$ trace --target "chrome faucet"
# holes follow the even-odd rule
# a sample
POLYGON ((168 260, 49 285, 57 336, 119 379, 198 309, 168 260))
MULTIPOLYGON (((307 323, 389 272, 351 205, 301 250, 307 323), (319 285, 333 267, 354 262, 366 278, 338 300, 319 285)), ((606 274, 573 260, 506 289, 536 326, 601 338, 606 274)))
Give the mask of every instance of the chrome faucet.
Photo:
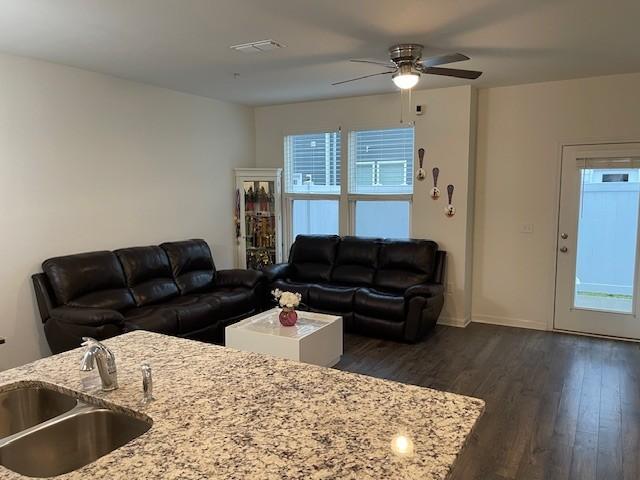
POLYGON ((147 363, 143 363, 141 366, 143 381, 143 397, 142 404, 147 404, 155 400, 153 396, 153 388, 152 373, 151 366, 147 363))
POLYGON ((83 337, 83 341, 82 346, 87 347, 83 355, 80 367, 80 371, 93 371, 97 362, 98 369, 102 383, 102 391, 110 391, 118 388, 117 375, 117 371, 115 359, 115 355, 104 345, 93 338, 83 337))

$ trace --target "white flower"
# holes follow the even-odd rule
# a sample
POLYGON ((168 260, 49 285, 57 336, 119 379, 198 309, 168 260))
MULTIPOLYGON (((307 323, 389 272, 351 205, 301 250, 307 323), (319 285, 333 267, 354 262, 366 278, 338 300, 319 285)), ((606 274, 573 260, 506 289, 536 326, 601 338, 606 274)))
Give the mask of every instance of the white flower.
POLYGON ((280 294, 278 299, 281 307, 295 308, 295 307, 299 306, 301 299, 301 294, 292 292, 279 292, 280 294))

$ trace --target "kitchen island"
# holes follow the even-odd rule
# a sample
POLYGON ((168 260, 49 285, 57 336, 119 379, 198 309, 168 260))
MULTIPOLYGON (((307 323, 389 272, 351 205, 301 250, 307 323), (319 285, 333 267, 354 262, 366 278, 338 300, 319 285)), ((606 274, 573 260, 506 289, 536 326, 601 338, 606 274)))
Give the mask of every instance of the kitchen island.
MULTIPOLYGON (((477 399, 296 362, 157 334, 139 331, 123 335, 104 342, 116 355, 120 388, 110 392, 82 393, 79 366, 81 353, 78 349, 0 373, 0 392, 16 382, 42 383, 66 393, 72 392, 82 400, 152 420, 154 424, 147 432, 118 449, 79 470, 55 478, 65 479, 255 479, 442 479, 446 477, 484 407, 484 402, 477 399), (143 406, 140 366, 144 361, 150 363, 153 371, 155 401, 143 406)), ((24 478, 0 465, 0 479, 24 478)))

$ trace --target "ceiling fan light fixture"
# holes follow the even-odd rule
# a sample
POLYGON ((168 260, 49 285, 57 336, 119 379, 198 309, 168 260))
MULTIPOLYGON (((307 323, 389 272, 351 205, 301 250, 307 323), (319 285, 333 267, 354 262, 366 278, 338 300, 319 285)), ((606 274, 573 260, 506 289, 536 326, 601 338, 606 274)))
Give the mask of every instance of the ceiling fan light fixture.
POLYGON ((394 84, 399 88, 403 90, 413 88, 418 82, 420 77, 419 73, 414 71, 411 65, 401 65, 398 70, 392 77, 394 84))

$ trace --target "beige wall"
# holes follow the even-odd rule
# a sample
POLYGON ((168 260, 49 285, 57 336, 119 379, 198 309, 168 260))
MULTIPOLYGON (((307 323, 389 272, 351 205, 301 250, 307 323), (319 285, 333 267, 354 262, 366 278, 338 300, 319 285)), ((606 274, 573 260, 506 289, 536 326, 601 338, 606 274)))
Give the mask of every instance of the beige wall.
POLYGON ((211 243, 218 266, 230 267, 233 259, 232 201, 233 197, 232 167, 253 165, 253 109, 121 80, 89 72, 23 58, 0 55, 0 262, 0 334, 8 342, 0 347, 0 369, 24 363, 49 353, 35 305, 30 277, 46 257, 90 250, 159 243, 166 240, 202 237, 211 243))
POLYGON ((566 143, 620 140, 640 140, 640 74, 632 74, 486 89, 479 92, 476 204, 476 216, 474 236, 473 320, 541 328, 551 327, 553 311, 560 145, 566 143), (524 222, 534 224, 533 234, 522 234, 519 229, 524 222))
MULTIPOLYGON (((416 182, 412 214, 412 236, 436 240, 448 253, 448 282, 450 286, 442 318, 445 323, 464 324, 470 317, 471 290, 469 283, 471 279, 471 231, 473 194, 469 187, 473 169, 475 119, 474 114, 475 93, 469 86, 418 91, 413 93, 413 103, 423 105, 426 109, 423 116, 405 115, 406 120, 415 120, 415 148, 424 147, 427 151, 425 166, 430 173, 426 182, 416 182), (458 211, 454 218, 447 218, 444 214, 446 194, 437 202, 427 196, 432 185, 430 170, 435 166, 440 168, 439 184, 445 193, 447 183, 455 184, 454 203, 458 211)), ((325 129, 334 130, 341 126, 344 133, 354 129, 380 128, 400 125, 400 93, 350 98, 256 108, 255 113, 256 143, 256 162, 259 167, 283 167, 283 136, 290 133, 299 133, 325 129)))

